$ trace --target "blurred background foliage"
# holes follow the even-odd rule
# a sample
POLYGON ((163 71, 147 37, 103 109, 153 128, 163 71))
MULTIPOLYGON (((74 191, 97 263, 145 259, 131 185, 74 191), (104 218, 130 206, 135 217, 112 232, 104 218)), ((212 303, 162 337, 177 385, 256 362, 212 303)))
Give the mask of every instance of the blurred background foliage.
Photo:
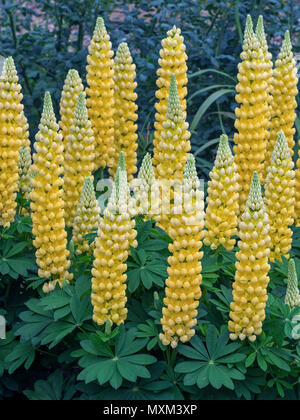
POLYGON ((275 58, 279 52, 282 36, 287 28, 291 31, 295 52, 300 52, 300 1, 288 0, 245 0, 241 1, 191 0, 132 0, 128 1, 98 0, 72 0, 56 1, 52 0, 26 1, 0 0, 0 55, 14 57, 20 75, 23 88, 25 109, 30 124, 32 142, 38 126, 44 92, 49 89, 53 96, 57 113, 60 98, 60 94, 67 71, 71 68, 78 69, 84 81, 87 47, 98 15, 104 17, 115 50, 120 42, 128 42, 137 67, 139 118, 139 159, 152 148, 152 139, 154 112, 156 71, 161 39, 165 37, 167 30, 174 25, 179 25, 185 38, 188 56, 189 78, 188 118, 191 125, 193 150, 196 156, 200 176, 207 175, 212 164, 217 140, 221 132, 226 132, 231 138, 234 130, 234 89, 236 82, 237 65, 242 46, 243 30, 247 13, 251 13, 255 23, 259 14, 264 16, 270 50, 275 58))

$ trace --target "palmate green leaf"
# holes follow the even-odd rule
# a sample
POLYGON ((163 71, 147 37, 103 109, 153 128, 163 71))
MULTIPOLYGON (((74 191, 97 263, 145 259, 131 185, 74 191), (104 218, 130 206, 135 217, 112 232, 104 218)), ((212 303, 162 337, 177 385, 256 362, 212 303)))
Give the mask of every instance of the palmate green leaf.
POLYGON ((23 365, 26 370, 28 370, 32 364, 35 358, 35 349, 29 341, 25 343, 17 343, 12 350, 12 352, 6 356, 5 361, 8 365, 8 370, 9 374, 14 373, 19 367, 23 365))
POLYGON ((44 331, 43 336, 41 343, 43 345, 49 345, 49 349, 52 349, 54 347, 63 340, 66 336, 70 334, 75 330, 76 326, 76 325, 73 324, 68 322, 59 321, 51 323, 44 331))
POLYGON ((193 359, 193 361, 187 361, 181 362, 175 366, 175 372, 184 373, 184 384, 189 386, 196 384, 201 389, 205 387, 209 384, 218 390, 223 386, 229 389, 234 389, 234 385, 233 380, 244 380, 244 375, 239 370, 231 367, 233 364, 237 364, 246 359, 246 354, 236 352, 242 346, 238 343, 232 343, 228 344, 229 338, 228 333, 223 333, 218 338, 218 331, 214 326, 210 325, 207 332, 205 345, 203 340, 196 336, 191 339, 190 343, 192 347, 184 345, 178 346, 178 352, 183 355, 188 359, 193 359))
POLYGON ((71 334, 85 321, 91 319, 92 311, 89 295, 84 295, 81 299, 76 293, 85 293, 83 292, 90 285, 86 280, 82 280, 82 284, 75 287, 71 285, 66 285, 62 291, 58 286, 51 294, 45 296, 40 299, 32 299, 25 303, 29 310, 21 313, 19 318, 23 321, 17 330, 15 335, 20 335, 23 341, 30 340, 35 345, 48 345, 51 349, 61 342, 65 337, 71 334))
POLYGON ((120 334, 114 338, 115 342, 114 351, 108 344, 101 342, 100 338, 94 335, 89 340, 81 341, 81 346, 83 350, 73 352, 72 355, 79 358, 79 365, 84 368, 77 378, 83 380, 87 383, 97 380, 100 385, 104 385, 107 381, 114 389, 118 389, 122 384, 124 379, 134 382, 139 378, 151 378, 148 369, 144 366, 156 363, 156 358, 151 355, 138 353, 147 344, 148 339, 135 339, 136 329, 132 329, 126 332, 124 327, 120 327, 120 334))

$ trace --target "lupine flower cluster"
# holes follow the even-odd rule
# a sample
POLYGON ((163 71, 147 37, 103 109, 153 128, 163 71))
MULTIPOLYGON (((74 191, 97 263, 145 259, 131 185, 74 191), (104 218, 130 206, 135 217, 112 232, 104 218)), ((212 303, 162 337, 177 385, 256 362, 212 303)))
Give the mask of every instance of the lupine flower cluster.
MULTIPOLYGON (((120 43, 115 56, 103 19, 98 18, 89 49, 85 92, 79 73, 72 69, 67 74, 60 101, 60 123, 56 121, 50 93, 46 93, 32 161, 28 125, 23 109, 21 89, 13 59, 6 59, 0 81, 0 227, 6 230, 15 219, 18 192, 29 201, 39 278, 45 279, 43 291, 47 293, 74 280, 68 247, 68 238, 72 238, 75 248, 74 259, 83 254, 92 259, 92 291, 93 319, 99 326, 125 323, 127 316, 127 260, 132 248, 137 247, 136 217, 152 220, 169 235, 168 276, 166 280, 159 337, 163 345, 176 348, 179 343, 187 343, 197 332, 197 310, 201 296, 203 243, 212 249, 208 252, 231 251, 235 248, 236 266, 228 325, 231 340, 255 340, 262 332, 266 314, 270 263, 290 257, 293 223, 300 224, 300 158, 294 171, 293 157, 297 78, 290 37, 287 31, 273 71, 272 56, 269 52, 262 17, 259 17, 255 33, 250 15, 246 24, 241 62, 238 67, 237 102, 233 154, 227 134, 221 135, 215 162, 209 176, 205 211, 204 195, 197 173, 194 157, 190 154, 191 144, 186 109, 187 85, 187 56, 180 28, 173 27, 162 41, 160 54, 156 94, 153 157, 146 153, 137 176, 137 118, 136 69, 127 43, 120 43), (113 187, 102 217, 94 183, 107 167, 113 187), (133 195, 127 182, 134 180, 133 195), (96 233, 97 237, 93 242, 89 238, 96 233)), ((292 308, 300 305, 299 290, 295 262, 292 258, 289 262, 285 303, 292 308)))

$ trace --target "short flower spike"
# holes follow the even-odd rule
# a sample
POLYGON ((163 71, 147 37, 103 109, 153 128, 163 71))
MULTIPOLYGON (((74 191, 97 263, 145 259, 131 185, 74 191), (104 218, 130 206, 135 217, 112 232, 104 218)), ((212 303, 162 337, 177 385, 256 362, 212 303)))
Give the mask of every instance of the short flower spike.
POLYGON ((270 76, 269 72, 265 71, 265 65, 261 65, 265 58, 263 48, 254 32, 251 17, 248 15, 246 24, 241 62, 238 67, 238 83, 236 87, 237 94, 236 101, 241 105, 235 109, 236 118, 235 127, 237 131, 234 135, 234 151, 240 186, 239 197, 240 215, 243 211, 248 197, 251 180, 253 172, 257 171, 261 178, 268 136, 269 106, 269 87, 268 85, 270 76))
POLYGON ((89 244, 89 241, 84 239, 85 236, 91 233, 95 230, 98 231, 100 223, 100 209, 98 205, 94 189, 93 178, 89 176, 84 179, 84 181, 81 195, 80 200, 78 204, 73 226, 73 241, 77 248, 77 254, 88 253, 94 249, 95 243, 89 244))
POLYGON ((126 281, 127 277, 126 272, 127 267, 125 263, 128 257, 130 246, 136 247, 137 243, 135 239, 137 233, 134 229, 135 225, 135 221, 131 219, 127 178, 124 154, 121 153, 119 164, 111 194, 108 204, 104 212, 104 216, 101 220, 97 238, 95 242, 94 261, 94 267, 92 270, 92 294, 91 298, 94 312, 93 319, 98 325, 103 325, 108 321, 112 324, 114 323, 118 325, 125 322, 127 315, 126 281))
POLYGON ((95 160, 96 170, 100 167, 104 168, 112 165, 114 154, 114 85, 113 54, 112 45, 103 20, 100 16, 97 21, 92 40, 89 46, 89 54, 87 58, 87 82, 88 86, 86 92, 88 96, 87 103, 90 118, 94 132, 95 140, 95 160))
POLYGON ((296 269, 295 262, 292 258, 288 264, 288 278, 286 294, 285 299, 285 304, 289 305, 291 309, 292 309, 298 306, 300 307, 300 295, 299 291, 297 274, 296 269))
POLYGON ((19 189, 20 191, 26 199, 29 199, 29 193, 31 192, 32 188, 31 182, 32 174, 31 168, 32 162, 30 149, 26 146, 22 146, 20 149, 19 154, 19 160, 18 164, 19 172, 19 189))
POLYGON ((282 256, 289 258, 289 253, 292 242, 292 235, 293 233, 290 227, 294 223, 295 186, 295 179, 294 164, 290 152, 286 138, 282 130, 278 134, 277 141, 272 156, 271 164, 268 169, 265 187, 265 198, 266 210, 269 216, 270 228, 271 247, 270 260, 272 261, 277 260, 281 261, 282 256))
POLYGON ((139 171, 138 176, 134 190, 134 194, 136 201, 136 212, 140 215, 144 215, 146 219, 152 219, 158 214, 160 210, 159 205, 160 201, 159 196, 159 190, 152 164, 151 154, 147 153, 143 159, 141 167, 139 171))
POLYGON ((67 234, 65 230, 64 211, 64 203, 62 199, 63 190, 60 188, 63 184, 62 174, 63 152, 62 135, 58 133, 59 127, 57 123, 53 109, 50 93, 48 91, 45 95, 43 111, 39 127, 39 131, 36 136, 36 141, 34 145, 35 151, 33 158, 34 163, 32 167, 32 171, 35 175, 31 181, 33 189, 30 194, 33 228, 32 232, 35 237, 33 244, 36 249, 36 260, 39 267, 38 273, 39 277, 49 280, 49 283, 45 284, 43 290, 47 292, 54 290, 55 285, 58 281, 61 287, 64 280, 71 280, 72 276, 68 271, 70 264, 68 260, 69 252, 67 249, 67 234))
POLYGON ((265 309, 268 298, 267 293, 267 288, 269 281, 268 273, 270 268, 268 261, 270 251, 269 222, 265 208, 261 191, 261 187, 258 175, 255 171, 253 175, 249 196, 239 225, 239 236, 240 240, 238 243, 239 250, 236 254, 236 269, 235 280, 233 286, 233 301, 230 306, 231 309, 229 325, 230 337, 233 341, 239 339, 243 341, 247 338, 253 343, 262 332, 263 322, 265 319, 265 309))
POLYGON ((237 168, 228 142, 228 138, 225 134, 221 135, 214 167, 210 174, 210 179, 208 183, 207 209, 206 210, 205 225, 206 227, 204 243, 214 249, 221 245, 228 250, 232 250, 235 244, 235 240, 233 237, 237 232, 238 221, 237 217, 239 209, 238 198, 239 185, 238 181, 239 177, 237 172, 237 168))

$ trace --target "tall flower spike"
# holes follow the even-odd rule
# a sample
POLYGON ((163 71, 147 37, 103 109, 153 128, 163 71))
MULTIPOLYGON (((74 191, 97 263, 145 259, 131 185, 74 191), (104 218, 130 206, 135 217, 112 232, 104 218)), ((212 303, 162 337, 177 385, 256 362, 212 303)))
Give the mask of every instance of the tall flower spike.
POLYGON ((297 74, 296 62, 293 56, 289 32, 287 31, 279 54, 275 64, 275 68, 273 73, 272 96, 272 100, 271 104, 272 108, 270 136, 265 162, 265 172, 270 165, 272 156, 275 145, 277 139, 277 135, 280 130, 284 132, 290 149, 291 157, 293 156, 294 139, 295 131, 294 124, 296 117, 295 110, 297 106, 296 97, 298 93, 297 86, 298 81, 297 74))
POLYGON ((190 151, 191 147, 189 139, 190 138, 190 134, 188 130, 188 124, 185 120, 185 116, 178 93, 176 78, 174 74, 172 74, 170 84, 168 103, 166 115, 166 119, 162 124, 162 129, 160 135, 160 141, 156 141, 156 155, 154 159, 156 166, 155 170, 158 178, 165 179, 182 179, 184 169, 188 153, 190 151))
POLYGON ((73 231, 73 241, 77 248, 77 254, 87 253, 94 249, 95 243, 89 244, 89 240, 84 240, 84 236, 91 233, 95 230, 98 231, 100 223, 100 209, 97 202, 92 177, 86 177, 84 182, 80 199, 77 208, 76 216, 74 220, 73 231))
POLYGON ((159 190, 158 185, 156 181, 152 163, 151 155, 148 152, 143 159, 141 167, 139 171, 138 176, 134 190, 134 195, 136 199, 137 214, 141 214, 146 216, 146 219, 151 219, 159 213, 159 202, 160 204, 159 195, 159 190))
MULTIPOLYGON (((268 123, 268 130, 266 134, 266 144, 268 145, 270 134, 269 127, 270 129, 271 123, 272 107, 271 105, 272 101, 272 97, 271 93, 272 89, 273 71, 273 66, 272 55, 269 51, 264 27, 263 15, 260 15, 257 22, 256 33, 257 38, 260 44, 260 46, 263 52, 264 62, 264 70, 268 75, 266 80, 267 84, 268 100, 268 113, 267 117, 268 123)), ((263 177, 262 177, 265 182, 267 169, 268 168, 264 167, 263 177)), ((266 147, 266 154, 267 152, 267 145, 266 147)))
POLYGON ((262 332, 262 328, 265 317, 265 309, 268 298, 267 293, 267 288, 269 281, 268 273, 270 267, 268 263, 268 258, 270 251, 269 223, 262 196, 258 174, 255 172, 253 176, 249 195, 244 212, 239 223, 239 234, 240 240, 238 243, 239 250, 236 254, 236 269, 235 280, 233 286, 233 301, 230 306, 231 309, 229 325, 230 337, 233 340, 239 339, 244 341, 247 337, 253 343, 262 332))
POLYGON ((123 167, 123 157, 121 157, 111 195, 107 206, 104 212, 104 216, 101 220, 97 238, 95 242, 94 261, 94 266, 92 270, 92 294, 91 298, 94 312, 93 319, 98 325, 103 325, 108 321, 112 324, 114 323, 118 325, 125 322, 127 316, 126 299, 126 281, 127 277, 126 272, 127 268, 126 261, 128 257, 130 245, 136 248, 137 244, 135 239, 136 235, 135 226, 135 221, 131 219, 130 214, 128 211, 129 203, 128 188, 126 176, 126 168, 123 167))
POLYGON ((291 157, 287 141, 283 131, 279 131, 277 141, 273 152, 271 164, 268 170, 265 186, 265 200, 266 210, 269 216, 271 245, 270 260, 272 261, 277 260, 281 261, 282 256, 289 258, 289 252, 291 248, 293 231, 289 228, 294 222, 295 182, 294 164, 291 157))
POLYGON ((30 151, 27 146, 23 146, 20 148, 19 155, 18 167, 19 169, 19 190, 23 195, 26 199, 29 199, 29 193, 31 192, 32 188, 31 182, 32 174, 31 168, 32 162, 31 155, 30 151))
POLYGON ((64 168, 64 176, 63 197, 65 204, 64 208, 66 225, 71 227, 73 224, 83 184, 85 178, 91 175, 94 168, 94 159, 95 155, 94 150, 94 138, 91 123, 88 118, 85 96, 82 91, 78 96, 78 102, 76 108, 72 125, 69 129, 70 133, 67 137, 65 145, 64 168))
MULTIPOLYGON (((204 222, 204 193, 198 189, 199 185, 199 181, 196 175, 195 162, 194 158, 190 155, 187 160, 184 176, 184 206, 183 211, 175 207, 171 219, 171 227, 169 232, 170 236, 173 241, 169 246, 169 250, 172 255, 168 259, 168 277, 166 284, 164 303, 165 306, 162 311, 163 316, 161 320, 163 333, 158 336, 164 345, 169 345, 173 348, 177 347, 179 340, 184 343, 190 340, 195 333, 194 327, 197 325, 197 309, 201 295, 202 266, 200 261, 203 255, 200 251, 202 245, 204 222)), ((178 203, 183 201, 181 195, 178 199, 178 203)), ((175 203, 177 203, 177 198, 175 195, 175 203)))
POLYGON ((119 153, 123 150, 126 157, 128 180, 132 179, 137 170, 137 139, 138 139, 136 122, 138 117, 136 112, 138 108, 135 102, 137 99, 137 95, 134 91, 138 85, 135 81, 136 75, 135 69, 136 67, 133 61, 127 43, 121 43, 118 48, 115 58, 114 69, 114 83, 115 111, 114 118, 115 148, 113 166, 110 172, 113 176, 117 169, 119 153))
POLYGON ((65 145, 67 137, 70 133, 70 129, 73 124, 73 120, 78 98, 79 93, 83 92, 84 89, 82 81, 77 70, 73 69, 69 70, 66 78, 64 84, 61 97, 60 106, 60 115, 61 119, 59 123, 63 137, 63 141, 65 145))
MULTIPOLYGON (((155 168, 161 160, 159 157, 161 150, 158 145, 165 140, 162 137, 162 132, 164 131, 163 124, 167 119, 167 109, 171 75, 174 74, 176 78, 178 89, 178 95, 182 106, 183 118, 185 120, 186 116, 187 76, 187 56, 185 51, 186 49, 183 36, 181 34, 181 29, 174 27, 167 32, 167 37, 161 41, 162 47, 160 51, 160 58, 158 62, 160 67, 157 71, 157 86, 156 97, 158 101, 155 105, 156 110, 155 119, 156 121, 154 125, 155 127, 154 137, 153 164, 155 168)), ((157 171, 156 175, 162 176, 157 171)), ((183 162, 183 167, 184 169, 185 162, 183 162)))
POLYGON ((156 220, 163 229, 168 233, 170 215, 172 211, 172 206, 175 184, 182 179, 187 157, 191 147, 189 139, 190 135, 188 128, 188 124, 185 120, 185 112, 183 112, 182 106, 179 97, 174 73, 171 77, 167 111, 166 115, 167 119, 162 124, 163 130, 160 134, 160 142, 156 144, 156 155, 155 160, 157 163, 155 170, 156 176, 159 181, 162 188, 161 201, 161 214, 157 216, 156 220))
POLYGON ((235 244, 235 239, 231 238, 236 235, 238 222, 237 217, 239 209, 238 199, 239 195, 238 193, 239 189, 237 169, 228 141, 228 137, 223 134, 221 136, 214 167, 210 174, 210 179, 208 183, 207 209, 206 210, 205 225, 206 227, 204 243, 214 249, 221 245, 228 250, 232 250, 235 244))
POLYGON ((19 150, 22 145, 26 142, 25 133, 27 132, 25 122, 25 117, 23 111, 21 87, 18 81, 18 77, 13 58, 10 57, 5 60, 1 77, 0 78, 0 123, 1 127, 0 140, 0 226, 9 227, 15 216, 17 204, 16 199, 18 189, 19 171, 18 173, 19 150))
POLYGON ((69 253, 67 249, 67 234, 65 230, 64 213, 64 203, 62 199, 62 191, 63 179, 59 176, 62 174, 63 152, 62 135, 58 132, 59 128, 54 113, 50 94, 48 91, 45 95, 44 106, 40 124, 39 131, 36 136, 36 141, 34 145, 35 151, 33 158, 34 163, 31 169, 35 175, 31 182, 34 190, 30 193, 33 227, 32 231, 35 238, 33 242, 36 249, 36 258, 39 269, 38 273, 39 277, 50 280, 50 282, 44 285, 43 292, 48 292, 53 290, 57 281, 62 286, 63 279, 70 280, 73 276, 67 272, 70 266, 68 259, 69 253))
POLYGON ((235 127, 238 132, 234 134, 234 140, 235 144, 234 149, 235 159, 238 169, 240 189, 239 195, 240 215, 243 211, 248 197, 251 178, 254 171, 257 171, 260 176, 263 168, 263 162, 265 157, 266 145, 268 135, 269 107, 268 103, 269 95, 269 79, 270 75, 266 68, 264 50, 253 31, 252 20, 248 14, 246 25, 243 48, 241 55, 241 62, 238 67, 238 83, 236 87, 236 102, 241 105, 235 109, 236 118, 235 127))
POLYGON ((298 281, 296 269, 295 262, 292 258, 288 264, 288 274, 287 287, 285 299, 285 304, 289 305, 291 309, 300 306, 300 295, 298 285, 298 281))
POLYGON ((92 40, 89 46, 89 54, 87 58, 87 82, 88 86, 86 90, 88 96, 87 103, 90 118, 94 132, 95 138, 95 159, 96 169, 102 167, 111 166, 114 153, 114 103, 113 56, 112 46, 109 35, 107 33, 103 19, 98 17, 92 40))

